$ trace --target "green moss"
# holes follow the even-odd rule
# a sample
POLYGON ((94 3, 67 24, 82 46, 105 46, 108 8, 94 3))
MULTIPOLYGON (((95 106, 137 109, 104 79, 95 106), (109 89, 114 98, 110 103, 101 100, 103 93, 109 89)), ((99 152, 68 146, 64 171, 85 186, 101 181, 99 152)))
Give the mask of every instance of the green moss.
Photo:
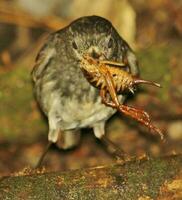
POLYGON ((0 109, 0 113, 1 129, 0 134, 1 140, 15 141, 29 141, 31 142, 34 137, 35 139, 38 132, 46 132, 46 128, 44 120, 40 117, 39 111, 35 111, 32 105, 35 104, 33 94, 31 81, 30 77, 30 73, 29 69, 25 68, 18 67, 13 70, 1 75, 0 80, 0 100, 1 104, 0 109), (33 115, 38 115, 34 119, 33 115))
POLYGON ((0 195, 1 199, 16 199, 17 195, 21 199, 46 199, 70 199, 81 199, 85 200, 94 199, 102 200, 106 199, 115 200, 119 199, 126 200, 135 200, 142 196, 147 196, 153 199, 157 199, 157 198, 162 186, 167 182, 173 180, 180 173, 182 161, 182 157, 180 155, 176 156, 172 156, 164 158, 160 158, 147 160, 143 160, 128 162, 123 165, 117 164, 110 166, 92 169, 85 169, 62 172, 53 172, 42 174, 37 174, 19 177, 7 177, 0 182, 0 195))
POLYGON ((162 87, 159 91, 158 89, 158 96, 161 100, 166 101, 168 100, 169 96, 169 89, 171 82, 171 71, 169 61, 171 51, 171 47, 165 46, 161 47, 150 47, 149 49, 141 50, 138 54, 138 59, 140 63, 140 71, 141 77, 147 80, 151 80, 160 83, 162 87))

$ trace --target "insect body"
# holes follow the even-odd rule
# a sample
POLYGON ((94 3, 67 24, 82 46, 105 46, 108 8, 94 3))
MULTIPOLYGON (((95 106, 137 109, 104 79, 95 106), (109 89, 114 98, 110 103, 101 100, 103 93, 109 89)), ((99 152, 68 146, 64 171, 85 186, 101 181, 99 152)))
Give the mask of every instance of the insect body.
POLYGON ((159 87, 160 87, 160 84, 153 82, 141 79, 137 77, 133 77, 129 72, 122 69, 122 67, 126 67, 127 66, 123 63, 119 63, 110 61, 99 61, 88 56, 85 56, 83 60, 81 62, 81 68, 85 76, 90 83, 94 86, 100 89, 100 95, 102 99, 102 102, 106 105, 112 107, 125 114, 133 118, 143 124, 150 129, 158 133, 161 137, 161 139, 163 139, 163 135, 161 131, 158 128, 151 124, 151 120, 149 115, 145 111, 128 106, 120 104, 120 103, 118 99, 117 94, 125 91, 128 90, 134 93, 133 87, 136 85, 141 83, 153 85, 159 87))
POLYGON ((153 85, 159 87, 160 87, 160 84, 149 81, 147 81, 133 76, 127 71, 123 69, 127 66, 123 63, 119 63, 111 61, 98 61, 90 57, 86 56, 85 55, 85 60, 82 61, 82 70, 85 76, 90 83, 94 86, 100 89, 105 89, 107 90, 106 78, 103 74, 108 74, 112 80, 115 89, 117 93, 121 93, 126 91, 128 90, 134 93, 133 87, 137 84, 143 83, 153 85))

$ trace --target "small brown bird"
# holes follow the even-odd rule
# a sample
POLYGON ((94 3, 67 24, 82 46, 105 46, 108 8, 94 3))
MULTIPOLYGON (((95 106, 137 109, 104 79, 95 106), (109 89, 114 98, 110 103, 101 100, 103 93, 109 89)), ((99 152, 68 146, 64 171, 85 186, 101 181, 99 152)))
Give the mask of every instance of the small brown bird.
MULTIPOLYGON (((57 145, 64 149, 70 148, 78 144, 80 135, 80 128, 89 127, 93 128, 95 136, 100 139, 105 135, 105 122, 117 111, 103 104, 99 95, 99 90, 91 85, 84 76, 84 75, 81 69, 81 62, 84 58, 84 55, 88 55, 94 59, 101 60, 109 60, 127 64, 126 70, 133 75, 138 75, 137 59, 129 46, 116 31, 116 30, 108 20, 98 16, 88 16, 79 18, 66 27, 49 35, 48 39, 40 51, 36 59, 36 63, 33 69, 32 74, 36 98, 42 110, 48 118, 49 126, 48 140, 53 143, 57 143, 57 145)), ((121 94, 118 97, 121 104, 125 99, 125 95, 121 94)))

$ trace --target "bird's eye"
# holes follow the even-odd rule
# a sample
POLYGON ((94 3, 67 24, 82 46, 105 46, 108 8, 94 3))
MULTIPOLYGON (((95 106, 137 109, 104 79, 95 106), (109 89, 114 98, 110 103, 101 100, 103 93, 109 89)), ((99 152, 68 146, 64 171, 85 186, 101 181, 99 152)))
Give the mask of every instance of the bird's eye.
POLYGON ((73 40, 72 45, 74 49, 78 49, 78 47, 75 41, 74 42, 73 40))
POLYGON ((111 37, 108 43, 108 48, 112 48, 113 44, 113 41, 111 37))

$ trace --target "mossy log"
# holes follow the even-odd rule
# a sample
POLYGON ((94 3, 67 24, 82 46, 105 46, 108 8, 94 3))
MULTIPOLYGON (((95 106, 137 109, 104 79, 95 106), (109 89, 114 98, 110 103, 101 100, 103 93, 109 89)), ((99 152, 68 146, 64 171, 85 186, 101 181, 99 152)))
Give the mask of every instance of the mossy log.
POLYGON ((30 172, 22 176, 2 177, 0 181, 0 198, 5 200, 12 199, 18 200, 22 199, 31 200, 37 199, 42 200, 49 199, 54 200, 59 199, 89 200, 93 199, 128 200, 134 200, 165 199, 165 200, 172 199, 182 199, 182 155, 176 155, 162 158, 134 160, 123 164, 115 164, 108 166, 103 166, 94 168, 77 170, 62 172, 52 172, 40 174, 36 174, 36 172, 30 172))

